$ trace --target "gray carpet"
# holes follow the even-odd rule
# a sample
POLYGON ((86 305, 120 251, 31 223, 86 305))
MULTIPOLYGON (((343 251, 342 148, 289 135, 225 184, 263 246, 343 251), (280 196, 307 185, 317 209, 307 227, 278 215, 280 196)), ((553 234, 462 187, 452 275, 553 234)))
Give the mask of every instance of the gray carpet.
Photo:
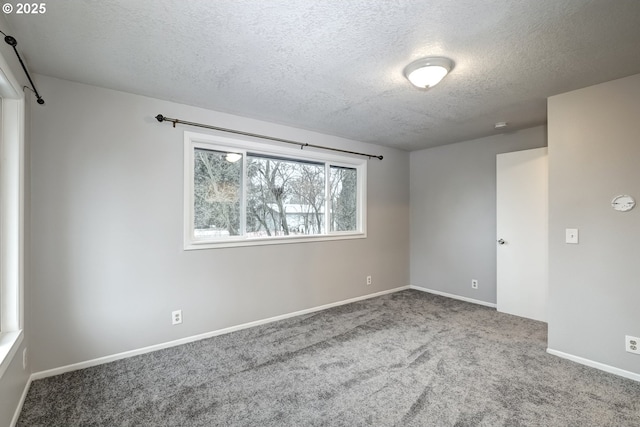
POLYGON ((640 384, 546 354, 546 324, 499 313, 492 309, 420 292, 408 290, 95 367, 33 382, 17 425, 23 426, 452 426, 640 426, 640 384))

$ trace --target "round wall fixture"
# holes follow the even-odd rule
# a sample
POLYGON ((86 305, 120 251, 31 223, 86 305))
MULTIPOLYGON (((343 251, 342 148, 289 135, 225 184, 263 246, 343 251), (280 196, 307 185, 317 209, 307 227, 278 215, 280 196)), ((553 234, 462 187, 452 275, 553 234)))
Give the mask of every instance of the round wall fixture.
POLYGON ((453 61, 444 57, 429 57, 416 60, 405 67, 404 72, 405 77, 415 86, 422 89, 429 89, 437 84, 453 69, 454 65, 453 61))
POLYGON ((628 195, 621 195, 614 197, 611 203, 613 209, 617 211, 624 212, 631 210, 635 206, 636 202, 635 202, 634 198, 628 195))

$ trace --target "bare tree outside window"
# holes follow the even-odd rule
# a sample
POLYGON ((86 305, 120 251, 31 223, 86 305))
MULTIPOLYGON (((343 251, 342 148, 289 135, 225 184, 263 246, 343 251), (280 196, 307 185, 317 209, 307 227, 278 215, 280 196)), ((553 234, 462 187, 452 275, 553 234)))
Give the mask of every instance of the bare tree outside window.
POLYGON ((194 164, 194 230, 196 238, 211 237, 237 236, 241 234, 240 223, 240 215, 242 163, 238 157, 230 157, 228 152, 199 149, 195 149, 194 164))
POLYGON ((324 232, 324 165, 291 160, 274 158, 249 154, 247 158, 247 235, 253 237, 282 236, 306 234, 320 234, 324 232))
POLYGON ((292 207, 298 211, 297 224, 299 234, 305 234, 312 235, 325 233, 325 223, 324 219, 325 201, 325 168, 323 164, 303 164, 299 165, 297 176, 295 182, 293 203, 292 207))
POLYGON ((330 166, 330 173, 331 209, 330 227, 331 231, 352 231, 357 229, 357 170, 353 168, 330 166))

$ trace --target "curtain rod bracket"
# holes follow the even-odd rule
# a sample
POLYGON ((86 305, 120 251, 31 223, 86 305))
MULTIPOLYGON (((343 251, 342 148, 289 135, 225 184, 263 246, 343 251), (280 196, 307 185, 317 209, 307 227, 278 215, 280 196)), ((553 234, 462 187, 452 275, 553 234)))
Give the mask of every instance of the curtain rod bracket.
POLYGON ((167 121, 171 122, 175 129, 176 124, 183 124, 189 126, 199 127, 224 132, 264 139, 300 146, 301 150, 307 147, 339 152, 372 158, 383 160, 383 155, 375 155, 329 147, 295 141, 264 135, 247 132, 225 128, 200 123, 184 121, 179 119, 166 117, 161 114, 154 116, 158 122, 162 122, 167 121))

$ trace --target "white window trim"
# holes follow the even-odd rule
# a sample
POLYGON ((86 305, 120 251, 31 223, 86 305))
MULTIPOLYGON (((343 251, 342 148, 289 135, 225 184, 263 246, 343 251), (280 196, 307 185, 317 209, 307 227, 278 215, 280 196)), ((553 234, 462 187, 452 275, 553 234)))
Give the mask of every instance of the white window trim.
POLYGON ((0 378, 5 373, 23 339, 23 320, 24 236, 24 185, 25 155, 24 149, 25 109, 25 99, 19 83, 12 74, 6 60, 0 54, 0 93, 2 105, 2 130, 0 134, 0 300, 0 378))
MULTIPOLYGON (((264 245, 327 241, 366 238, 366 206, 366 177, 367 163, 366 159, 356 158, 344 155, 338 155, 297 148, 285 147, 273 144, 184 131, 184 249, 189 250, 264 245), (358 208, 357 230, 353 231, 329 232, 327 227, 326 234, 307 236, 287 236, 252 238, 244 236, 230 237, 223 240, 205 241, 195 239, 193 226, 194 210, 194 166, 194 148, 224 151, 233 151, 243 154, 242 161, 246 163, 246 152, 271 156, 280 156, 284 158, 323 162, 336 166, 356 168, 358 176, 357 186, 358 198, 358 208)), ((244 203, 240 209, 245 209, 244 203)), ((245 224, 240 224, 244 230, 245 224)), ((326 192, 328 198, 330 193, 326 192)))

